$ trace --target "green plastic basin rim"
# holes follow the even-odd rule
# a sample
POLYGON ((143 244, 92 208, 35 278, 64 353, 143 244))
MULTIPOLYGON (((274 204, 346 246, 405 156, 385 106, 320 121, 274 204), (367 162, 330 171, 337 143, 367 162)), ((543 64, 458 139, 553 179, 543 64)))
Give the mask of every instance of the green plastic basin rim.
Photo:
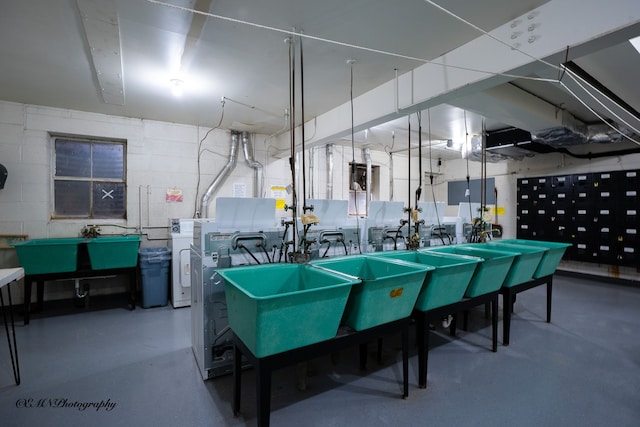
POLYGON ((467 263, 479 263, 484 262, 484 258, 476 256, 468 255, 456 254, 441 252, 435 250, 429 249, 423 249, 416 252, 427 255, 432 255, 436 257, 452 259, 458 259, 467 263))
MULTIPOLYGON (((233 275, 239 269, 229 268, 216 270, 216 274, 222 277, 225 281, 225 286, 232 286, 242 293, 256 300, 272 300, 287 297, 294 294, 303 294, 315 292, 318 290, 316 289, 309 289, 290 292, 286 292, 273 295, 263 296, 255 295, 243 288, 235 284, 233 279, 227 276, 227 274, 233 275)), ((348 281, 323 287, 323 289, 332 289, 347 286, 353 286, 361 283, 359 278, 355 278, 347 279, 346 274, 342 274, 342 278, 348 281)), ((281 264, 261 264, 257 265, 244 266, 245 269, 249 269, 257 267, 262 268, 274 268, 281 264)), ((330 275, 334 277, 338 275, 337 272, 331 270, 325 271, 318 269, 321 273, 330 275)), ((294 265, 292 264, 283 264, 286 265, 294 265)), ((310 264, 303 264, 308 266, 310 264)))
POLYGON ((352 281, 360 282, 358 283, 353 283, 356 284, 360 284, 362 283, 362 279, 356 276, 349 275, 349 274, 334 270, 319 265, 313 264, 308 264, 310 267, 318 269, 332 274, 336 274, 344 277, 352 281))

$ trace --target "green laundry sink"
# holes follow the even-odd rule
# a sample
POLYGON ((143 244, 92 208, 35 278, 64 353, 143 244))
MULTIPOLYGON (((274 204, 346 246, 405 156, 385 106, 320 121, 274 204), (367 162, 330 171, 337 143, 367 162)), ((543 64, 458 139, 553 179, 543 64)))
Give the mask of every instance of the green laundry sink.
POLYGON ((478 265, 467 289, 464 296, 470 298, 493 292, 498 291, 501 287, 510 269, 515 257, 514 253, 503 252, 486 249, 485 247, 475 244, 467 245, 455 245, 434 247, 431 251, 442 253, 472 256, 481 258, 485 261, 478 265))
POLYGON ((20 264, 24 269, 26 275, 69 272, 77 270, 78 249, 78 245, 84 241, 84 238, 45 238, 43 239, 36 239, 19 242, 14 244, 20 264))
POLYGON ((554 273, 564 254, 567 248, 572 246, 571 244, 567 243, 518 239, 507 239, 505 240, 500 240, 501 243, 528 245, 535 247, 547 248, 547 250, 543 256, 533 276, 535 278, 539 278, 554 274, 554 273))
POLYGON ((432 266, 401 262, 396 260, 376 258, 365 256, 350 256, 312 261, 311 265, 319 266, 331 270, 361 278, 362 284, 352 288, 343 319, 344 324, 358 331, 394 321, 410 316, 424 283, 427 272, 433 270, 432 266))
POLYGON ((529 281, 533 278, 542 258, 547 250, 546 248, 540 247, 502 243, 495 241, 478 244, 488 248, 488 249, 507 252, 515 255, 514 261, 503 285, 505 287, 512 287, 529 281))
POLYGON ((92 270, 96 270, 135 267, 138 261, 138 249, 141 239, 139 235, 128 235, 124 236, 104 236, 93 238, 87 240, 87 247, 92 270))
POLYGON ((415 309, 422 311, 426 311, 454 303, 459 301, 463 298, 478 263, 482 263, 482 259, 473 257, 457 255, 441 254, 423 250, 417 251, 391 251, 370 253, 366 256, 378 258, 389 258, 434 267, 432 271, 428 272, 425 278, 425 282, 416 302, 415 309))
POLYGON ((263 357, 327 340, 335 337, 352 287, 359 280, 302 264, 264 264, 217 270, 217 274, 223 278, 226 297, 229 326, 256 357, 263 357))

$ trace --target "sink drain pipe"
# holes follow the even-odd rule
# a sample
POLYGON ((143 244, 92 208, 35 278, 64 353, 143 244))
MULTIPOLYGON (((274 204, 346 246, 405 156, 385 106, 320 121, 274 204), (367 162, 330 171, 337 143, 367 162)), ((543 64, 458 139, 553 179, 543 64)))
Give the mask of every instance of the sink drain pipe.
POLYGON ((82 299, 86 297, 88 294, 89 293, 88 290, 86 290, 81 293, 80 290, 80 278, 76 278, 74 279, 75 283, 75 295, 78 299, 82 299))

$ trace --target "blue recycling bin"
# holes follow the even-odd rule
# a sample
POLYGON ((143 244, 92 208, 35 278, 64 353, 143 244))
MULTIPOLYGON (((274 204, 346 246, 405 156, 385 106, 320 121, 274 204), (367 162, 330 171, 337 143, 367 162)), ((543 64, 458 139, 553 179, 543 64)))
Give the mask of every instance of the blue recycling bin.
POLYGON ((162 247, 160 248, 141 248, 139 251, 139 266, 141 274, 142 308, 148 308, 168 305, 169 291, 169 282, 171 254, 171 249, 162 247))

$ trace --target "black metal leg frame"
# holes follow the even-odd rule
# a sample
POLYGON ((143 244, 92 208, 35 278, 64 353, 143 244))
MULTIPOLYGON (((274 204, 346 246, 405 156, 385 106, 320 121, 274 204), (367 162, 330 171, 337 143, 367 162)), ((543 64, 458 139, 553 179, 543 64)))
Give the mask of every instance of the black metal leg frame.
MULTIPOLYGON (((490 303, 491 307, 492 335, 492 351, 497 352, 497 333, 498 311, 498 299, 499 291, 489 293, 472 298, 467 298, 452 304, 426 311, 414 310, 413 316, 416 321, 416 338, 418 347, 419 379, 419 388, 427 388, 428 346, 429 348, 429 323, 433 320, 438 320, 447 315, 454 314, 464 311, 479 305, 490 303)), ((451 335, 454 336, 456 326, 455 316, 450 328, 451 335)))
POLYGON ((16 385, 20 385, 20 373, 17 344, 15 333, 15 326, 11 294, 11 283, 7 284, 9 318, 11 323, 11 330, 12 334, 10 337, 7 315, 7 308, 4 303, 4 298, 2 295, 2 291, 0 288, 0 302, 2 309, 9 350, 10 352, 14 378, 16 385))
POLYGON ((34 282, 37 284, 37 298, 36 309, 40 312, 43 308, 44 282, 53 280, 100 277, 117 275, 120 274, 125 274, 129 275, 130 304, 128 309, 135 310, 136 300, 136 285, 137 271, 136 267, 96 270, 78 270, 70 272, 56 273, 49 273, 25 275, 24 282, 25 289, 24 296, 24 325, 28 325, 30 321, 32 286, 34 282))
POLYGON ((257 415, 258 426, 268 426, 270 421, 271 403, 271 377, 274 370, 312 359, 325 354, 333 353, 341 349, 355 345, 360 345, 360 368, 365 369, 367 355, 366 346, 368 342, 387 334, 396 334, 401 331, 402 336, 403 370, 403 398, 408 398, 408 330, 410 319, 405 318, 379 326, 356 332, 341 334, 329 340, 265 357, 257 358, 247 347, 240 338, 233 334, 234 348, 234 380, 233 411, 236 416, 240 411, 242 369, 241 364, 242 354, 246 357, 256 371, 257 415))
POLYGON ((515 296, 517 293, 545 284, 547 285, 547 323, 551 323, 551 306, 553 275, 549 275, 541 278, 536 279, 511 287, 501 288, 500 292, 503 296, 503 345, 509 345, 511 315, 513 311, 513 307, 515 296))

